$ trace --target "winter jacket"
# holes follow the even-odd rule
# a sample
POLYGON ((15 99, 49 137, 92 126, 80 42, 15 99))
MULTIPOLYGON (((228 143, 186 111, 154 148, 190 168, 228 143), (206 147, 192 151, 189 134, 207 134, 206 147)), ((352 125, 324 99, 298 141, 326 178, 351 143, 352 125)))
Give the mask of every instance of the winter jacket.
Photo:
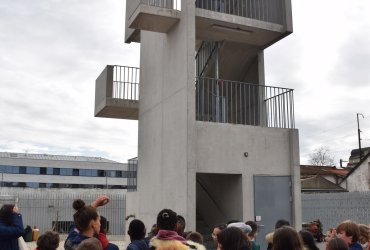
POLYGON ((146 241, 144 240, 136 240, 132 241, 127 247, 126 250, 148 250, 149 248, 149 247, 146 241))
POLYGON ((188 241, 182 237, 178 235, 175 231, 165 230, 159 230, 158 234, 150 240, 150 249, 156 249, 158 248, 176 250, 187 250, 191 249, 196 250, 205 250, 205 247, 201 244, 190 241, 188 241))
POLYGON ((75 250, 80 243, 84 240, 90 238, 80 234, 76 229, 72 229, 74 230, 71 230, 66 240, 65 241, 64 246, 65 250, 75 250))
POLYGON ((362 250, 362 246, 358 243, 356 243, 358 242, 354 243, 349 246, 349 250, 362 250))
POLYGON ((10 225, 5 224, 5 222, 0 219, 0 250, 19 250, 18 242, 18 238, 23 235, 24 231, 23 227, 23 223, 21 214, 13 214, 12 220, 12 224, 10 225))

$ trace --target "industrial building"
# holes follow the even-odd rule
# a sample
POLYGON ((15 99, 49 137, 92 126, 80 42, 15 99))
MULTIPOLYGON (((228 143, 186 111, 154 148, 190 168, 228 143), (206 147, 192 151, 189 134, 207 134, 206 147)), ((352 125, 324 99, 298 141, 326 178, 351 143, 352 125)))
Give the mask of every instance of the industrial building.
MULTIPOLYGON (((121 163, 98 157, 73 156, 42 154, 0 152, 0 170, 1 178, 0 203, 17 202, 23 217, 24 225, 37 226, 41 232, 48 230, 54 230, 65 234, 73 221, 73 211, 72 204, 73 200, 79 198, 84 200, 88 204, 101 194, 109 195, 111 202, 106 206, 99 209, 100 213, 106 217, 110 223, 110 234, 123 234, 125 229, 125 194, 128 187, 127 183, 136 183, 136 173, 128 170, 128 164, 121 163)), ((137 188, 131 184, 131 189, 137 188)))

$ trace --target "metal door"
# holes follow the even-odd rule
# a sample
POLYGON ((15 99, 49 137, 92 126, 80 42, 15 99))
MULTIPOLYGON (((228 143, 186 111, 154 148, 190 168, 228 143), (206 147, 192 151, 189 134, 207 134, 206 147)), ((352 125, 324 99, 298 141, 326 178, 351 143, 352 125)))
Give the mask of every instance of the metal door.
POLYGON ((267 243, 265 239, 266 235, 274 230, 276 221, 280 219, 284 219, 289 221, 292 225, 292 214, 291 181, 291 176, 254 176, 254 213, 259 229, 256 242, 260 244, 262 250, 267 249, 267 243))

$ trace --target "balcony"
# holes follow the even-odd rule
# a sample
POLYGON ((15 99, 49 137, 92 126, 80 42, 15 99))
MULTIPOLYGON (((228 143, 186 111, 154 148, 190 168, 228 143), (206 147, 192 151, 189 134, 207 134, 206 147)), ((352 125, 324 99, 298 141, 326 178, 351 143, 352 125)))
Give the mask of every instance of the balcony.
POLYGON ((292 89, 252 84, 241 82, 223 80, 203 77, 199 77, 196 82, 196 120, 201 121, 238 124, 278 128, 287 128, 291 129, 295 127, 294 116, 294 108, 293 91, 292 89))
POLYGON ((96 80, 95 105, 95 117, 116 118, 125 119, 138 120, 139 96, 139 68, 123 66, 114 66, 108 65, 96 80))
POLYGON ((200 0, 196 0, 196 35, 198 40, 208 40, 219 41, 224 40, 247 43, 256 46, 265 48, 284 37, 292 32, 292 25, 291 4, 291 0, 200 0))
POLYGON ((180 5, 180 1, 176 0, 142 0, 129 3, 132 7, 127 9, 132 9, 127 20, 129 28, 135 30, 143 30, 163 33, 167 33, 180 19, 179 14, 180 5), (137 4, 138 2, 138 6, 132 6, 133 4, 137 4))

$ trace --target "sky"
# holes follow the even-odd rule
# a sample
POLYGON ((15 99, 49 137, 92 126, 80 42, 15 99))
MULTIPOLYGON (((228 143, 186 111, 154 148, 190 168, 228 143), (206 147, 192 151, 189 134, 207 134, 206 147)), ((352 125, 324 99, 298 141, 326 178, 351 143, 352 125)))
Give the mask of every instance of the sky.
MULTIPOLYGON (((139 43, 124 44, 125 0, 0 0, 0 151, 91 156, 102 157, 122 162, 137 156, 137 121, 94 117, 95 80, 107 64, 140 67, 139 43)), ((370 145, 370 18, 370 0, 292 0, 293 22, 293 33, 265 50, 265 63, 266 85, 294 88, 296 126, 299 130, 301 164, 308 164, 311 153, 320 146, 328 147, 338 166, 340 159, 347 160, 351 150, 358 147, 356 112, 364 115, 359 118, 363 148, 370 145)))

